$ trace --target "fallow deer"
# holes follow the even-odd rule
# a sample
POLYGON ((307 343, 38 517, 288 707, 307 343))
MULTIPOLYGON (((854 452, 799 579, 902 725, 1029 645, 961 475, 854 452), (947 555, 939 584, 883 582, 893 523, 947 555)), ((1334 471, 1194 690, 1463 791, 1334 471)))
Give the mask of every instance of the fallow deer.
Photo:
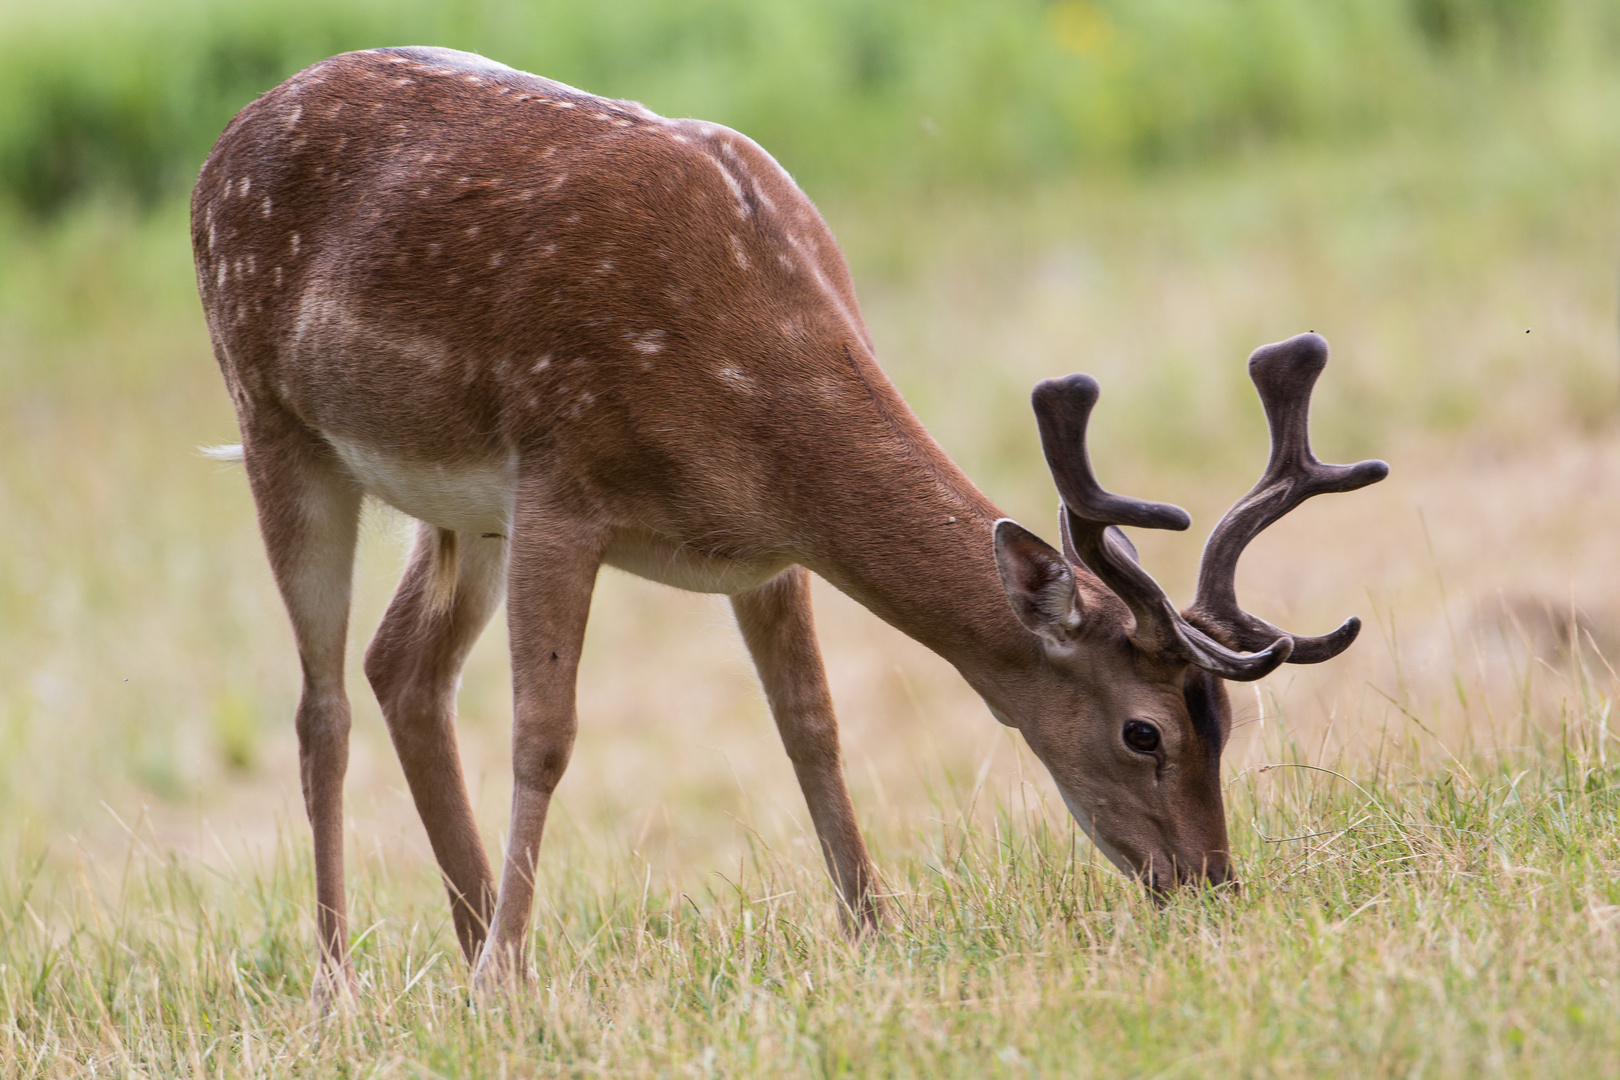
POLYGON ((952 663, 1002 723, 1019 729, 1102 854, 1152 889, 1232 879, 1218 770, 1232 717, 1223 680, 1255 681, 1285 662, 1320 663, 1352 643, 1356 618, 1322 638, 1294 637, 1239 609, 1232 584, 1239 553, 1258 532, 1313 494, 1353 490, 1385 476, 1383 462, 1323 466, 1308 449, 1309 393, 1328 356, 1325 341, 1310 333, 1256 351, 1249 362, 1269 419, 1273 451, 1262 481, 1215 528, 1204 555, 1194 606, 1178 614, 1117 527, 1186 529, 1183 510, 1106 493, 1093 477, 1084 442, 1098 385, 1083 374, 1039 383, 1032 397, 1043 448, 1061 497, 1062 552, 1002 515, 931 439, 876 363, 844 259, 816 209, 777 162, 747 138, 714 123, 660 118, 637 103, 600 98, 463 52, 398 47, 336 56, 298 73, 244 108, 203 164, 191 206, 196 273, 211 340, 239 419, 241 449, 273 573, 292 620, 304 677, 296 718, 304 799, 313 830, 319 930, 318 995, 350 986, 341 825, 350 718, 343 664, 357 526, 366 494, 420 520, 410 564, 364 662, 450 894, 457 936, 479 985, 522 969, 542 827, 575 738, 575 679, 593 584, 602 563, 686 589, 728 594, 805 798, 845 915, 860 929, 881 925, 884 905, 843 778, 834 708, 812 626, 809 577, 813 571, 952 663), (498 892, 469 803, 453 731, 455 686, 470 647, 505 596, 515 696, 512 820, 498 892))

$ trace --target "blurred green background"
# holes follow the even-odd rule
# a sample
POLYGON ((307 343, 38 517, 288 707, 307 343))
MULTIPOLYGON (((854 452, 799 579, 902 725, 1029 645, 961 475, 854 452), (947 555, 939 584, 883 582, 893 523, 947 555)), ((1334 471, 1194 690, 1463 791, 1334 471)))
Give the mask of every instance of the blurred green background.
POLYGON ((253 0, 65 0, 49 4, 7 2, 0 28, 0 194, 34 220, 59 215, 84 197, 114 192, 148 207, 186 188, 214 136, 243 103, 305 65, 335 52, 386 44, 438 44, 482 52, 595 92, 637 99, 668 115, 696 115, 737 127, 767 146, 816 195, 880 185, 909 190, 959 185, 1030 185, 1091 166, 1158 170, 1260 151, 1281 142, 1337 145, 1501 125, 1583 123, 1585 110, 1614 112, 1620 9, 1602 0, 1007 0, 829 0, 700 0, 677 4, 638 0, 608 3, 253 0))

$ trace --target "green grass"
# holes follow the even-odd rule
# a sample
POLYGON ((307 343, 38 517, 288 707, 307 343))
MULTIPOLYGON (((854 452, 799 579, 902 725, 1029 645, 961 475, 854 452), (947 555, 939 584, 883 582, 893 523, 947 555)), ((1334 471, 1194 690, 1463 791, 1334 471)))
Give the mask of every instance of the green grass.
POLYGON ((125 860, 85 865, 76 883, 51 887, 26 852, 0 893, 1 993, 0 1066, 7 1075, 377 1076, 618 1075, 993 1076, 1238 1075, 1609 1075, 1620 1057, 1620 771, 1572 748, 1560 763, 1552 752, 1460 762, 1451 772, 1421 767, 1400 748, 1360 781, 1299 762, 1250 769, 1228 784, 1246 885, 1240 896, 1184 896, 1161 910, 1086 855, 1072 828, 1043 805, 998 806, 985 827, 935 824, 903 837, 879 826, 898 918, 881 940, 850 942, 839 933, 819 871, 758 843, 734 876, 715 874, 705 890, 682 891, 620 853, 552 841, 533 941, 538 981, 518 998, 473 1003, 438 891, 425 873, 403 875, 374 858, 355 876, 356 958, 364 993, 349 1013, 317 1020, 309 1009, 311 876, 300 836, 255 865, 211 865, 163 853, 136 827, 125 860))

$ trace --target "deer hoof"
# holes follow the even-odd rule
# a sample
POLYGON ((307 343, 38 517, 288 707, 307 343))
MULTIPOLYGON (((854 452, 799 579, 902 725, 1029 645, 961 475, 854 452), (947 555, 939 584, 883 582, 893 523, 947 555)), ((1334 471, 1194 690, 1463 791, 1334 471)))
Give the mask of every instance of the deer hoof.
POLYGON ((312 1007, 318 1019, 337 1014, 348 1014, 353 1012, 360 996, 359 983, 352 964, 345 962, 340 968, 324 962, 317 966, 312 986, 312 1007))

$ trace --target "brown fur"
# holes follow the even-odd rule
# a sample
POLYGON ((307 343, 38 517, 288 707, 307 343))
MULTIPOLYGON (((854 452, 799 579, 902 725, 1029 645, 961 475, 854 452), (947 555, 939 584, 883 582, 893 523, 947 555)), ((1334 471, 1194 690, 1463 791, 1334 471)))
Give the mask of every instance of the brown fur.
POLYGON ((875 362, 845 263, 820 215, 770 156, 736 132, 693 120, 674 121, 457 53, 386 49, 338 56, 301 72, 242 110, 214 147, 195 186, 193 236, 200 292, 219 363, 236 407, 266 546, 295 627, 306 683, 297 718, 305 793, 315 841, 325 993, 349 982, 340 835, 348 718, 341 673, 355 523, 363 490, 425 518, 414 556, 365 662, 452 898, 458 936, 481 981, 519 968, 544 817, 574 741, 574 681, 594 577, 603 561, 682 586, 730 593, 847 913, 860 927, 880 924, 884 905, 844 784, 834 711, 813 632, 806 570, 814 571, 953 663, 1002 720, 1021 729, 1081 821, 1116 862, 1154 886, 1230 876, 1211 715, 1223 733, 1231 716, 1217 679, 1194 724, 1182 689, 1190 668, 1142 655, 1127 639, 1130 613, 1091 575, 1026 533, 997 548, 997 511, 929 437, 875 362), (504 593, 508 601, 515 689, 514 794, 509 846, 498 891, 471 815, 454 739, 454 686, 466 653, 504 593), (1164 731, 1161 752, 1145 757, 1120 743, 1120 725, 1148 718, 1164 731))

